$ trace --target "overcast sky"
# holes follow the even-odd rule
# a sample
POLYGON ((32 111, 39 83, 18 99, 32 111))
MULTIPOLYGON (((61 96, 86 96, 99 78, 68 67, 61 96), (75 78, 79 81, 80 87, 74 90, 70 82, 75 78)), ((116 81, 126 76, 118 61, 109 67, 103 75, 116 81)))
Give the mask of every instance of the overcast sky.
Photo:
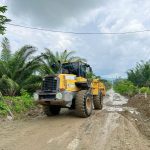
MULTIPOLYGON (((0 0, 4 4, 8 5, 8 10, 7 15, 12 21, 11 23, 34 27, 56 30, 79 32, 121 32, 150 29, 150 0, 118 0, 120 1, 112 0, 44 0, 0 0)), ((49 48, 54 51, 71 50, 75 50, 79 56, 86 58, 96 74, 106 78, 118 77, 119 76, 125 77, 127 70, 135 66, 135 64, 141 60, 146 60, 150 59, 150 32, 139 33, 135 34, 115 35, 78 35, 59 33, 53 33, 44 31, 40 31, 16 27, 7 25, 7 31, 5 35, 10 41, 13 52, 25 44, 30 44, 38 48, 39 53, 44 51, 44 48, 49 48)), ((0 42, 2 39, 1 35, 0 42)))

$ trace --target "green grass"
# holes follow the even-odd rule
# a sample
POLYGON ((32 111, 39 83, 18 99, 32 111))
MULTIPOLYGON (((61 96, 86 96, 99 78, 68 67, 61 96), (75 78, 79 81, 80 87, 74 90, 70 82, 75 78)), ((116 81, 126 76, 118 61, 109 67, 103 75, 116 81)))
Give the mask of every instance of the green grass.
POLYGON ((114 85, 114 90, 119 93, 123 95, 130 96, 132 96, 136 94, 137 92, 138 94, 138 88, 137 87, 133 85, 133 83, 127 80, 118 80, 114 85))
POLYGON ((123 79, 121 80, 117 80, 114 84, 114 90, 122 95, 129 96, 133 96, 138 93, 139 93, 139 92, 143 94, 145 93, 150 94, 150 88, 146 87, 139 88, 136 86, 130 81, 123 79))
POLYGON ((140 93, 145 93, 150 94, 150 88, 146 87, 142 87, 141 89, 140 87, 140 93))
POLYGON ((35 105, 33 99, 26 91, 22 91, 21 94, 21 96, 17 96, 11 97, 13 96, 7 96, 1 97, 0 102, 0 116, 6 116, 11 111, 14 115, 21 114, 34 107, 35 105))

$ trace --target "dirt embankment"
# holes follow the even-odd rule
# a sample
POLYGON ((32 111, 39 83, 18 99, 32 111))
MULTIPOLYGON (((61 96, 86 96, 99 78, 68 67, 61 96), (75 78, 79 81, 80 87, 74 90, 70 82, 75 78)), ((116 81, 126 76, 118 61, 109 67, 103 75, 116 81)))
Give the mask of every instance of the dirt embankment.
POLYGON ((145 99, 145 96, 143 95, 137 95, 129 99, 127 104, 125 106, 132 108, 135 108, 131 111, 126 111, 122 113, 123 115, 129 119, 133 120, 135 122, 136 126, 140 132, 150 140, 150 95, 148 95, 145 99))
POLYGON ((145 96, 143 95, 137 95, 129 99, 128 104, 127 102, 127 106, 136 108, 138 112, 139 111, 143 117, 148 119, 149 118, 150 120, 150 95, 148 95, 145 99, 145 96))
POLYGON ((128 109, 128 113, 129 111, 135 108, 124 107, 123 104, 127 103, 128 100, 124 97, 116 93, 111 89, 107 94, 107 95, 104 99, 104 105, 103 110, 94 110, 93 114, 88 118, 80 118, 76 117, 73 111, 69 111, 65 109, 62 110, 59 116, 46 117, 45 115, 41 115, 32 119, 12 121, 10 122, 1 122, 0 129, 0 150, 61 150, 150 150, 150 143, 148 139, 144 137, 138 129, 135 124, 135 118, 129 119, 124 115, 121 114, 128 109))

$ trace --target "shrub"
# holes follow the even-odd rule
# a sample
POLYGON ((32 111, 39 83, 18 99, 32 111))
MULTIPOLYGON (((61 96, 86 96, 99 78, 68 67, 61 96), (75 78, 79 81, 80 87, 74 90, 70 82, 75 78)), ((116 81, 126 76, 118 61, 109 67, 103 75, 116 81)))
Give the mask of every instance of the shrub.
POLYGON ((8 112, 8 108, 9 109, 7 105, 4 101, 1 100, 0 103, 0 116, 6 116, 8 112))
POLYGON ((150 88, 146 87, 142 87, 141 89, 140 87, 140 93, 145 93, 150 94, 150 88))
POLYGON ((34 107, 34 103, 32 97, 26 92, 28 91, 22 90, 21 92, 21 96, 4 96, 2 101, 1 99, 0 102, 0 116, 5 116, 11 111, 15 116, 15 114, 19 114, 24 112, 28 110, 29 109, 34 107))
POLYGON ((34 103, 33 104, 33 99, 32 98, 26 90, 21 90, 21 98, 24 104, 25 108, 29 108, 33 107, 34 103))
POLYGON ((134 95, 138 92, 138 88, 137 87, 133 85, 133 83, 127 80, 122 79, 118 79, 120 80, 115 81, 114 86, 114 90, 119 93, 123 95, 129 96, 133 96, 134 95))

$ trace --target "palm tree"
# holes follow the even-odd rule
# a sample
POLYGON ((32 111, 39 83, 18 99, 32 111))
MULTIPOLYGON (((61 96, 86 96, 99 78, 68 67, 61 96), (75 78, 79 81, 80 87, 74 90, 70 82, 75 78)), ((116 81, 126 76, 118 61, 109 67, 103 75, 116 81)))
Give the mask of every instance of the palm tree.
POLYGON ((60 67, 60 63, 61 64, 65 62, 69 62, 80 61, 86 62, 86 59, 76 56, 73 55, 75 55, 75 51, 69 51, 65 50, 62 52, 58 52, 58 51, 55 53, 54 53, 49 49, 45 49, 45 53, 42 54, 43 60, 43 62, 41 68, 41 73, 42 75, 49 74, 53 74, 57 73, 60 67), (52 65, 55 64, 55 68, 52 68, 52 65))
POLYGON ((143 86, 148 87, 150 87, 150 61, 144 62, 143 61, 140 63, 138 63, 134 69, 130 69, 127 73, 128 77, 128 80, 134 83, 134 85, 141 87, 143 86))
POLYGON ((29 91, 30 92, 38 86, 41 79, 41 77, 37 75, 36 74, 36 70, 39 68, 40 64, 40 57, 33 57, 33 55, 36 51, 36 48, 32 46, 28 45, 26 45, 21 48, 13 54, 11 52, 9 41, 7 38, 4 38, 2 42, 2 49, 0 57, 0 91, 5 95, 15 95, 19 93, 21 89, 24 89, 29 91))

